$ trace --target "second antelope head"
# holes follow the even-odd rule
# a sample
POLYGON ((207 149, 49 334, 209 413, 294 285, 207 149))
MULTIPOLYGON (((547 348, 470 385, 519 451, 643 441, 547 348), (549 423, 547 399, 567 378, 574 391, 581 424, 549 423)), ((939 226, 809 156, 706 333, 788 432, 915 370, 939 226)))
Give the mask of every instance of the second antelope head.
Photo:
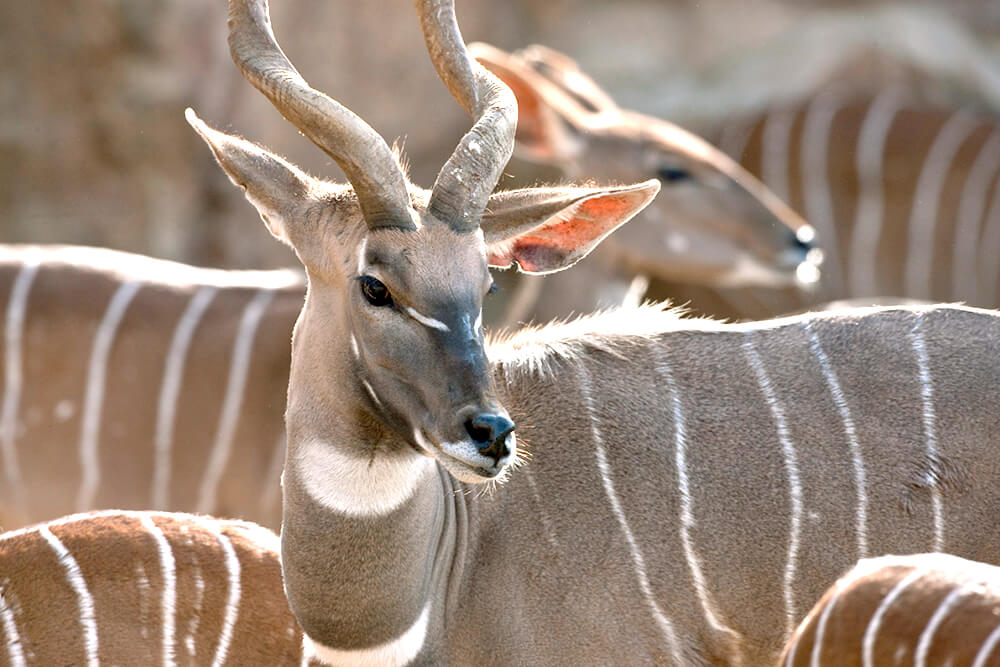
POLYGON ((518 155, 530 161, 556 166, 573 179, 581 176, 625 182, 656 177, 663 185, 663 192, 638 221, 610 239, 621 261, 632 270, 659 279, 716 286, 782 286, 812 283, 818 278, 819 251, 812 251, 814 231, 804 220, 735 161, 699 137, 667 121, 622 109, 567 56, 539 45, 511 54, 481 42, 469 47, 477 59, 514 90, 520 109, 517 139, 518 155))
POLYGON ((243 189, 273 235, 292 246, 306 270, 310 287, 294 333, 287 419, 290 449, 303 440, 336 443, 341 456, 360 463, 425 455, 435 458, 460 481, 481 482, 498 477, 516 456, 515 426, 493 388, 481 324, 482 303, 492 284, 487 266, 516 266, 530 274, 562 270, 587 254, 602 239, 648 204, 660 189, 656 181, 618 188, 536 188, 491 194, 512 151, 518 107, 510 90, 468 56, 449 0, 416 0, 431 60, 452 93, 475 120, 428 192, 411 184, 388 144, 358 116, 306 83, 279 48, 270 25, 266 0, 230 1, 230 49, 245 77, 271 100, 282 114, 341 166, 353 187, 311 177, 263 148, 209 128, 188 109, 187 116, 232 181, 243 189))

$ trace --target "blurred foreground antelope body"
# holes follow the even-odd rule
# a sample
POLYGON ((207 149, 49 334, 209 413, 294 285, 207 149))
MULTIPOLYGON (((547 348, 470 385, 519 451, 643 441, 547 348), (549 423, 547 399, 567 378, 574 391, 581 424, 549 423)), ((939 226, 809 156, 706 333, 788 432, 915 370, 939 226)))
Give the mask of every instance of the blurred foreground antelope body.
POLYGON ((291 331, 304 297, 303 278, 294 271, 227 271, 204 269, 110 250, 76 247, 0 246, 0 305, 4 310, 3 397, 0 412, 0 526, 8 529, 70 513, 104 507, 175 509, 251 518, 277 529, 281 515, 277 483, 284 452, 283 414, 291 331))
POLYGON ((283 477, 282 565, 287 596, 311 652, 329 664, 594 664, 770 664, 807 608, 848 565, 873 552, 946 550, 1000 563, 997 542, 1000 462, 988 455, 1000 426, 1000 314, 961 307, 856 310, 742 325, 683 319, 652 306, 523 332, 494 344, 485 343, 479 320, 491 264, 544 273, 570 265, 651 200, 657 183, 611 188, 545 188, 490 194, 512 148, 516 109, 511 93, 471 60, 461 40, 450 1, 419 0, 416 4, 433 63, 453 94, 476 119, 428 193, 408 183, 386 143, 356 115, 306 84, 277 46, 264 2, 231 2, 230 47, 241 70, 298 128, 342 165, 354 189, 311 178, 258 146, 212 129, 189 111, 188 119, 276 236, 293 246, 307 271, 309 288, 293 339, 287 413, 288 447, 283 477), (531 463, 510 473, 526 446, 531 463))
POLYGON ((781 665, 835 665, 839 667, 902 664, 983 667, 1000 663, 1000 568, 945 554, 932 553, 906 556, 885 556, 862 561, 837 581, 815 606, 793 635, 782 657, 781 665))
POLYGON ((145 512, 105 512, 72 516, 0 535, 0 664, 16 667, 51 665, 303 665, 301 633, 287 605, 282 588, 277 535, 255 524, 192 515, 145 512))

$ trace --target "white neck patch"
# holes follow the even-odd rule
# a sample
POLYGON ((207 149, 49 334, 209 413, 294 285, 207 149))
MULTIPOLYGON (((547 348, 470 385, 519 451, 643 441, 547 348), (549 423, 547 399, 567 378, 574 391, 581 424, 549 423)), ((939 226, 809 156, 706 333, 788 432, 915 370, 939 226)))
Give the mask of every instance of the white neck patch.
POLYGON ((423 647, 426 637, 431 603, 428 602, 415 622, 409 629, 397 638, 369 648, 349 650, 328 647, 317 642, 303 634, 303 654, 314 658, 325 664, 347 667, 359 667, 373 665, 388 667, 401 667, 412 661, 423 647))
POLYGON ((345 454, 327 441, 311 440, 300 444, 294 459, 297 472, 311 498, 328 509, 352 517, 373 517, 391 513, 412 496, 418 485, 433 465, 432 459, 408 452, 388 456, 376 457, 374 461, 345 454))

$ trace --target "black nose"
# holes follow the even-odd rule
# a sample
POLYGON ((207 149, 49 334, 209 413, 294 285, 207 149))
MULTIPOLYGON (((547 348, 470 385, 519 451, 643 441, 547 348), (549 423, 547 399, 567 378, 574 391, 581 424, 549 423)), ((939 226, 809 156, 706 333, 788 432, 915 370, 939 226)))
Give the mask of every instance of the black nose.
POLYGON ((790 244, 793 248, 797 248, 806 253, 815 247, 815 230, 810 226, 806 225, 794 231, 790 231, 790 244))
POLYGON ((506 416, 488 413, 480 413, 472 416, 465 423, 466 430, 472 439, 477 445, 480 454, 493 458, 496 462, 510 455, 510 448, 507 443, 508 437, 515 427, 514 423, 506 416))

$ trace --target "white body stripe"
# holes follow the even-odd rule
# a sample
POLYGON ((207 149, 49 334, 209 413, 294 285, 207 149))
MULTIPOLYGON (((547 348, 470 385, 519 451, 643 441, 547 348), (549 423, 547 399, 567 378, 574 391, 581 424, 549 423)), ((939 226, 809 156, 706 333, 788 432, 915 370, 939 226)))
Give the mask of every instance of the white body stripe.
POLYGON ((864 667, 876 667, 874 661, 874 648, 878 633, 884 616, 909 585, 913 583, 923 575, 923 571, 916 569, 896 584, 890 592, 882 599, 867 626, 862 641, 862 658, 864 667))
POLYGON ((164 373, 159 396, 154 439, 155 455, 152 491, 152 507, 159 509, 167 509, 169 505, 169 486, 171 479, 171 457, 177 401, 182 383, 187 353, 196 328, 207 308, 217 293, 217 287, 206 286, 198 290, 191 299, 179 322, 172 338, 164 364, 164 373))
POLYGON ((192 615, 189 621, 185 643, 189 656, 195 657, 197 648, 196 636, 201 617, 205 588, 205 583, 200 566, 196 564, 194 571, 195 596, 192 605, 192 615))
POLYGON ((987 667, 987 662, 1000 641, 1000 624, 989 635, 977 653, 973 662, 972 667, 987 667))
POLYGON ((175 658, 176 596, 176 570, 175 559, 171 548, 163 533, 148 515, 141 515, 140 522, 144 529, 148 531, 156 542, 161 571, 162 583, 161 599, 163 652, 162 657, 164 667, 176 664, 175 658))
POLYGON ((958 150, 977 125, 974 118, 964 109, 952 115, 942 127, 932 145, 919 175, 913 196, 908 226, 909 242, 904 261, 904 293, 911 298, 930 298, 932 287, 932 270, 934 265, 935 227, 939 214, 941 194, 958 150))
POLYGON ((99 667, 98 652, 99 644, 94 602, 78 564, 76 560, 63 544, 51 531, 49 525, 43 525, 37 529, 56 554, 65 571, 68 582, 76 595, 79 614, 79 620, 88 667, 99 667))
POLYGON ((7 658, 11 667, 25 667, 26 663, 23 648, 17 626, 12 603, 5 599, 2 585, 0 585, 0 619, 4 633, 7 658))
POLYGON ((414 319, 426 326, 447 332, 451 329, 442 322, 436 319, 424 315, 407 305, 404 310, 414 319))
MULTIPOLYGON (((722 621, 715 609, 711 594, 708 589, 701 563, 694 546, 690 531, 695 525, 692 499, 686 465, 687 449, 686 426, 679 392, 674 380, 672 372, 665 359, 660 356, 656 370, 663 379, 669 395, 674 419, 675 453, 675 462, 678 478, 678 489, 681 501, 679 530, 682 545, 687 563, 692 575, 694 586, 704 617, 713 630, 727 635, 734 640, 737 648, 742 639, 741 635, 722 621)), ((736 662, 742 662, 742 656, 738 654, 736 662)))
POLYGON ((119 326, 128 306, 143 284, 137 281, 128 281, 121 284, 115 292, 95 335, 89 362, 82 420, 79 454, 82 471, 82 480, 76 504, 77 511, 85 511, 94 507, 96 493, 100 479, 100 469, 98 453, 101 419, 109 355, 119 326))
POLYGON ((843 267, 840 260, 835 217, 828 170, 829 145, 834 120, 838 112, 844 105, 844 96, 834 91, 827 91, 817 96, 808 107, 804 121, 800 150, 803 195, 806 218, 816 230, 826 259, 823 266, 824 282, 833 293, 840 294, 843 289, 843 267))
POLYGON ((656 601, 646 573, 645 560, 630 527, 614 487, 609 466, 604 448, 597 415, 594 409, 591 393, 591 383, 585 366, 581 363, 579 367, 579 375, 584 402, 584 407, 591 424, 591 432, 603 488, 611 506, 612 511, 626 539, 635 570, 637 574, 641 591, 670 650, 676 664, 684 664, 677 636, 672 622, 664 613, 656 601))
POLYGON ((420 652, 426 639, 431 605, 429 601, 411 627, 399 637, 379 645, 363 649, 347 650, 328 647, 310 639, 307 635, 303 634, 303 664, 307 664, 309 658, 314 657, 325 664, 341 667, 401 667, 411 662, 420 652))
POLYGON ((974 591, 976 585, 966 585, 957 587, 948 593, 929 620, 927 625, 921 634, 917 643, 914 659, 914 667, 927 667, 927 659, 936 631, 951 612, 961 601, 962 596, 974 591))
POLYGON ((546 504, 543 502, 533 475, 529 469, 525 468, 518 475, 518 479, 523 478, 529 485, 535 505, 535 510, 542 524, 548 543, 555 549, 559 549, 559 543, 557 539, 549 516, 546 509, 546 504))
POLYGON ((872 103, 861 127, 856 153, 856 166, 859 182, 863 185, 859 193, 854 226, 849 251, 850 275, 850 292, 855 295, 877 295, 879 290, 876 273, 878 242, 882 232, 884 196, 883 191, 883 160, 886 141, 900 104, 900 93, 893 88, 880 94, 872 103))
MULTIPOLYGON (((981 225, 986 208, 987 195, 1000 167, 1000 130, 995 130, 981 148, 970 170, 961 194, 955 226, 952 271, 952 298, 972 300, 977 297, 976 269, 979 250, 979 242, 981 225)), ((995 192, 994 205, 998 205, 995 192)))
POLYGON ((275 294, 274 290, 259 290, 244 310, 238 327, 232 355, 224 400, 213 446, 199 492, 196 512, 209 514, 217 510, 217 488, 230 456, 241 407, 251 360, 251 355, 258 326, 275 294))
POLYGON ((783 201, 787 202, 790 197, 789 166, 791 130, 797 114, 794 109, 786 108, 777 110, 766 117, 762 134, 762 158, 761 173, 763 182, 783 201))
MULTIPOLYGON (((921 331, 922 315, 918 310, 915 314, 914 325, 909 335, 916 358, 921 389, 921 398, 926 451, 931 465, 938 459, 936 420, 934 405, 933 388, 929 365, 929 360, 922 330, 921 331)), ((942 493, 937 479, 926 480, 930 489, 932 504, 934 528, 934 539, 932 550, 936 552, 942 551, 944 547, 944 522, 942 493)))
MULTIPOLYGON (((312 499, 329 510, 349 516, 360 517, 385 515, 395 510, 412 496, 419 484, 433 467, 433 459, 406 451, 393 456, 386 455, 376 459, 353 457, 340 451, 333 444, 323 441, 313 440, 301 443, 296 450, 296 459, 289 462, 296 467, 297 476, 312 499)), ((428 443, 417 441, 430 454, 433 450, 428 443)))
POLYGON ((786 617, 786 638, 792 634, 799 617, 794 598, 794 586, 798 565, 798 554, 803 510, 802 491, 796 452, 789 433, 783 406, 779 400, 762 361, 753 343, 752 334, 747 333, 742 345, 759 384, 760 388, 771 411, 776 427, 779 442, 781 446, 789 481, 790 515, 789 540, 786 565, 784 573, 783 589, 786 617))
POLYGON ((807 319, 801 323, 810 337, 810 347, 820 366, 842 421, 852 461, 856 494, 856 526, 858 558, 864 558, 868 556, 867 535, 867 512, 868 504, 866 474, 862 451, 850 410, 836 374, 827 356, 820 343, 818 336, 807 319))
POLYGON ((18 424, 18 416, 23 379, 22 339, 29 292, 40 265, 40 259, 35 253, 25 259, 13 284, 6 311, 4 363, 4 390, 0 415, 0 441, 2 445, 2 458, 7 486, 10 491, 13 504, 19 510, 25 510, 19 462, 16 447, 18 424))
POLYGON ((212 663, 212 667, 221 667, 226 661, 231 643, 236 622, 238 617, 241 598, 241 565, 230 539, 213 525, 206 522, 206 527, 215 534, 224 551, 228 583, 228 592, 224 618, 219 636, 219 640, 212 663))

